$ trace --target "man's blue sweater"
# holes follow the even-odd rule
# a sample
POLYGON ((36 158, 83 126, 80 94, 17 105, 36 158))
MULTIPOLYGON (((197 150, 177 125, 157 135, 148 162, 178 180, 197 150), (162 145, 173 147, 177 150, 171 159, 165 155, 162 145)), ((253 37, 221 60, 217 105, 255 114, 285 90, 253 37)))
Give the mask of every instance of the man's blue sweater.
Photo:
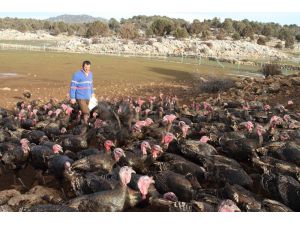
POLYGON ((93 76, 92 72, 89 72, 88 76, 86 76, 83 70, 78 70, 80 71, 75 72, 72 79, 70 87, 70 98, 73 99, 79 99, 90 100, 92 94, 94 93, 93 88, 93 76))

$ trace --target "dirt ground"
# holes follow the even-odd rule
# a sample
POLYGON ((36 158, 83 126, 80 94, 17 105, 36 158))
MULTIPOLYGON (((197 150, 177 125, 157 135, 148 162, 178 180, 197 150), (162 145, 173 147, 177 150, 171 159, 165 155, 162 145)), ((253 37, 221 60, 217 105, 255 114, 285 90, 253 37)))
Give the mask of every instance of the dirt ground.
MULTIPOLYGON (((61 100, 65 98, 69 91, 69 86, 73 73, 80 68, 82 61, 87 59, 92 62, 92 70, 94 74, 94 86, 97 97, 112 98, 125 96, 140 97, 145 98, 152 95, 158 95, 160 91, 165 94, 176 95, 183 104, 187 104, 196 98, 204 99, 213 95, 203 93, 200 87, 203 83, 203 79, 208 80, 212 78, 223 79, 238 79, 238 77, 226 76, 231 72, 225 69, 201 65, 202 66, 184 64, 137 58, 130 58, 80 54, 55 53, 11 51, 0 51, 0 107, 10 109, 15 106, 16 102, 24 99, 23 94, 23 90, 29 90, 32 94, 31 99, 40 99, 46 103, 52 97, 61 100), (1 76, 2 73, 16 73, 16 76, 1 76)), ((299 94, 299 88, 292 88, 283 95, 271 95, 268 104, 273 105, 278 103, 284 104, 289 100, 293 100, 296 106, 300 108, 299 94)))

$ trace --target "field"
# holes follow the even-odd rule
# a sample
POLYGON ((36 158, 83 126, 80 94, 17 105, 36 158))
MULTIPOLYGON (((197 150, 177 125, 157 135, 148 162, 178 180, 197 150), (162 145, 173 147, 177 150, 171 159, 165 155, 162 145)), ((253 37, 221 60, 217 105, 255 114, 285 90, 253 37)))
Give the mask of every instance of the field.
POLYGON ((161 92, 166 94, 177 95, 185 104, 196 97, 201 96, 201 98, 210 97, 204 94, 199 87, 202 83, 204 79, 208 80, 212 78, 223 79, 237 79, 238 77, 253 76, 260 76, 258 67, 239 66, 227 63, 219 63, 210 61, 203 59, 199 60, 174 58, 158 59, 128 57, 106 56, 86 54, 42 52, 18 51, 1 51, 0 54, 0 107, 11 109, 17 102, 23 98, 22 94, 24 90, 29 90, 32 94, 32 99, 40 98, 44 101, 48 101, 52 96, 60 100, 66 97, 69 90, 70 81, 74 72, 80 68, 83 60, 90 60, 92 63, 92 70, 94 74, 94 84, 95 92, 98 97, 112 98, 130 95, 134 97, 140 96, 145 97, 153 95, 157 95, 161 92), (18 74, 15 76, 2 76, 6 74, 18 74))
POLYGON ((193 87, 199 82, 199 77, 218 76, 223 76, 232 72, 230 68, 214 67, 210 65, 200 65, 186 64, 139 58, 103 56, 83 54, 51 53, 37 52, 6 51, 1 51, 0 56, 0 74, 11 73, 15 73, 18 75, 6 77, 0 75, 0 93, 1 95, 0 106, 10 108, 21 97, 24 90, 28 89, 33 94, 32 98, 41 98, 46 100, 50 97, 55 97, 59 99, 64 98, 69 90, 69 84, 73 73, 80 68, 82 61, 87 59, 92 62, 92 70, 94 74, 94 85, 97 96, 112 97, 116 97, 128 95, 137 96, 137 95, 146 96, 156 94, 160 91, 171 94, 181 94, 181 96, 186 96, 194 93, 186 91, 191 88, 195 91, 193 87), (6 87, 12 90, 2 90, 6 87))

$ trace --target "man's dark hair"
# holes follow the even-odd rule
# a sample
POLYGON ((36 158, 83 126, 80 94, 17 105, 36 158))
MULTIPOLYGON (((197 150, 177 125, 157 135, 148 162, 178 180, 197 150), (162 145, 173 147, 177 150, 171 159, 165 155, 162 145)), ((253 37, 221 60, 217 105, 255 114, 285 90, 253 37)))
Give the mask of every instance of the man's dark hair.
POLYGON ((82 66, 83 67, 86 65, 91 65, 91 62, 86 60, 87 61, 83 61, 82 66))

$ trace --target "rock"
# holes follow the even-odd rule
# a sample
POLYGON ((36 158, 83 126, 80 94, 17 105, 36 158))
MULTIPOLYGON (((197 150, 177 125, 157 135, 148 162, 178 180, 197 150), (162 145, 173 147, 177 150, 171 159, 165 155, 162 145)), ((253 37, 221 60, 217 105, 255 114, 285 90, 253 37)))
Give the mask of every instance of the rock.
POLYGON ((282 86, 286 86, 291 87, 292 86, 292 82, 290 80, 286 79, 282 79, 281 78, 280 83, 282 86))
POLYGON ((300 85, 300 77, 295 77, 291 78, 291 81, 293 85, 300 85))
POLYGON ((61 195, 59 191, 55 189, 42 186, 34 186, 28 193, 28 194, 32 194, 37 195, 44 199, 47 199, 47 201, 56 201, 58 202, 62 200, 61 195))
POLYGON ((5 88, 1 88, 1 90, 6 91, 11 91, 11 88, 7 87, 3 87, 5 88))
POLYGON ((268 88, 268 92, 271 93, 278 93, 279 92, 281 87, 279 83, 272 83, 268 88))
POLYGON ((62 199, 59 192, 55 189, 41 186, 36 186, 31 189, 25 194, 12 197, 8 202, 8 205, 15 209, 17 209, 21 207, 27 207, 32 206, 38 204, 46 204, 50 202, 59 203, 62 199))
POLYGON ((12 189, 8 190, 5 190, 0 192, 0 205, 3 205, 7 203, 11 198, 16 196, 20 196, 22 194, 19 191, 12 189))
POLYGON ((39 196, 32 194, 25 194, 23 195, 16 196, 12 198, 8 201, 8 205, 13 208, 17 209, 21 207, 28 206, 32 206, 38 204, 44 204, 48 203, 39 196))
POLYGON ((244 85, 243 86, 242 82, 237 82, 239 81, 235 82, 235 87, 239 89, 243 89, 244 85))
POLYGON ((0 205, 0 212, 14 212, 14 211, 10 206, 6 205, 2 205, 1 207, 0 205))

